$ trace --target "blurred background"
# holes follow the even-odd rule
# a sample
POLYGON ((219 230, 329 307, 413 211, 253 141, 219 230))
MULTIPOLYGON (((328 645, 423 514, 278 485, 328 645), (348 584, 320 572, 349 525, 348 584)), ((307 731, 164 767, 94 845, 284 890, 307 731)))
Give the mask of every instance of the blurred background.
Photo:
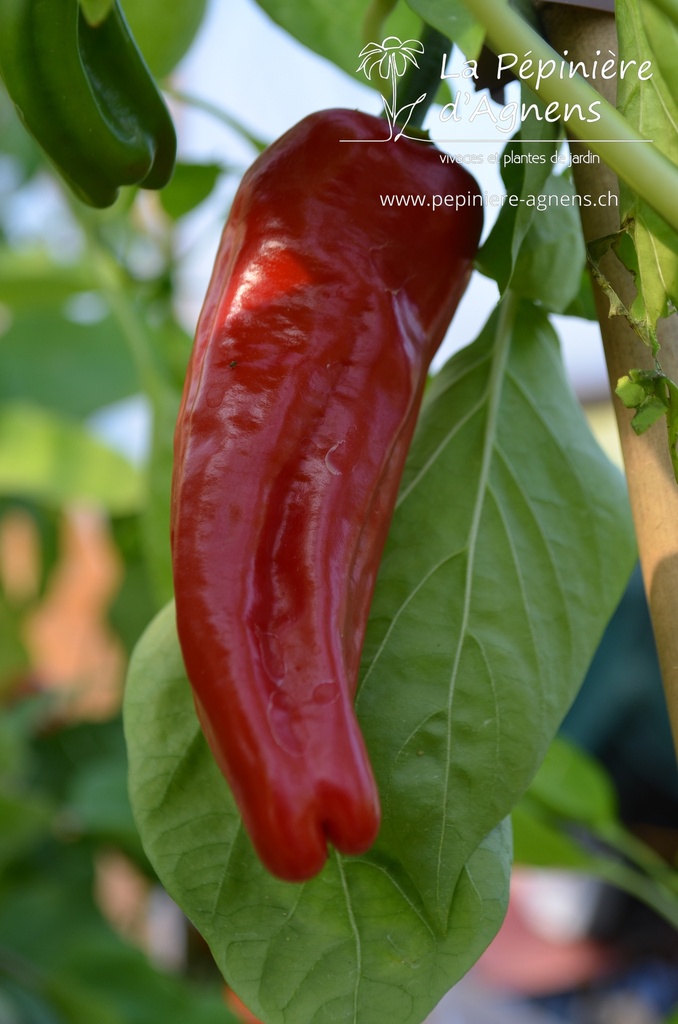
MULTIPOLYGON (((50 172, 0 89, 0 701, 0 1024, 203 1024, 249 1019, 218 978, 207 949, 157 883, 139 842, 128 802, 120 705, 127 659, 144 626, 171 596, 167 541, 172 428, 191 340, 222 227, 240 175, 262 147, 312 110, 341 105, 378 113, 382 104, 377 92, 295 42, 250 0, 196 2, 174 21, 159 4, 130 0, 123 4, 152 69, 162 77, 178 128, 180 161, 173 181, 160 195, 128 191, 111 210, 94 213, 72 200, 50 172)), ((431 1024, 573 1021, 582 1024, 651 1024, 669 1020, 678 998, 677 776, 642 586, 636 574, 546 765, 514 815, 517 866, 506 925, 482 961, 430 1017, 431 1024)), ((619 460, 598 327, 583 315, 555 317, 569 374, 597 435, 613 460, 619 460)), ((476 337, 498 295, 494 283, 476 273, 433 368, 476 337)), ((482 189, 503 191, 497 165, 486 161, 476 168, 482 189)), ((472 148, 486 157, 501 148, 503 136, 489 137, 486 120, 472 148)))

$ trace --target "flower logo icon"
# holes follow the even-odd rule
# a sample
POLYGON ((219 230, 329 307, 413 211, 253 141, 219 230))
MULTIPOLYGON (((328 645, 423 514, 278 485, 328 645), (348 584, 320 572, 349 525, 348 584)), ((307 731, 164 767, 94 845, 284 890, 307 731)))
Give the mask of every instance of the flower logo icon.
POLYGON ((419 68, 416 55, 424 52, 424 45, 417 39, 402 40, 395 36, 388 36, 380 43, 368 43, 360 52, 361 62, 357 70, 363 72, 370 81, 374 72, 378 72, 379 77, 391 83, 391 95, 390 102, 381 94, 390 130, 390 137, 396 141, 402 136, 416 106, 425 99, 426 93, 399 109, 397 103, 397 81, 405 74, 410 64, 419 68), (399 130, 394 137, 395 123, 399 122, 399 130))

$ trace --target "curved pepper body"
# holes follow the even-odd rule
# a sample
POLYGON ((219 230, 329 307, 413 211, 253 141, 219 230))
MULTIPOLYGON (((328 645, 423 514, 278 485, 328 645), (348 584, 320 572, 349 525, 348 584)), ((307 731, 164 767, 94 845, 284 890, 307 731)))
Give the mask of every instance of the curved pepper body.
POLYGON ((273 873, 290 880, 308 879, 323 867, 329 842, 349 855, 366 851, 379 828, 379 797, 352 705, 370 601, 429 365, 469 279, 483 221, 474 180, 458 165, 442 163, 434 146, 406 140, 360 145, 339 140, 382 138, 387 126, 378 119, 353 111, 329 110, 308 117, 263 153, 243 178, 225 229, 199 323, 176 430, 172 510, 172 544, 179 639, 204 733, 232 790, 258 855, 273 873), (380 193, 466 195, 466 207, 382 207, 380 193))
POLYGON ((171 117, 129 30, 118 0, 114 0, 104 19, 95 25, 89 25, 77 0, 2 0, 0 7, 0 71, 8 91, 27 129, 31 132, 76 195, 91 206, 104 207, 114 203, 120 186, 140 184, 148 188, 160 188, 167 184, 173 169, 177 142, 171 117))

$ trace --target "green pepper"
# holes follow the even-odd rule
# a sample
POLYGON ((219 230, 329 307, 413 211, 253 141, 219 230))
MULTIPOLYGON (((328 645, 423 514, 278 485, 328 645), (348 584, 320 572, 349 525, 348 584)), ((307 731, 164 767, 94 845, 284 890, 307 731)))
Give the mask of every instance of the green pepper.
POLYGON ((4 0, 0 6, 0 74, 22 120, 75 194, 90 206, 105 207, 114 203, 120 186, 135 185, 156 189, 164 186, 171 176, 176 152, 176 137, 171 117, 127 25, 118 0, 114 0, 106 16, 96 24, 89 24, 77 0, 4 0))

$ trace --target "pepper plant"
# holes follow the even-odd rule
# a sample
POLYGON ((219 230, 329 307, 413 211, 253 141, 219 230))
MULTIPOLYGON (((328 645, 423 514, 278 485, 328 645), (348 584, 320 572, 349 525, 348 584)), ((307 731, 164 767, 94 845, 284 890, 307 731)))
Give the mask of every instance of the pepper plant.
MULTIPOLYGON (((1 798, 11 825, 0 859, 0 975, 7 1012, 51 1021, 187 1019, 231 1020, 218 998, 160 973, 112 932, 91 899, 94 864, 103 846, 116 846, 149 878, 157 877, 206 940, 223 978, 264 1024, 420 1022, 478 958, 502 925, 514 846, 520 857, 590 870, 640 896, 678 927, 677 874, 623 830, 601 771, 554 738, 625 587, 639 544, 646 566, 647 525, 634 498, 635 535, 624 480, 599 449, 567 379, 551 314, 595 315, 584 240, 571 174, 557 169, 565 129, 548 104, 597 105, 598 122, 566 121, 619 176, 622 190, 622 230, 587 242, 591 272, 612 310, 638 340, 620 397, 638 410, 634 427, 655 437, 665 416, 673 456, 677 434, 671 347, 663 338, 675 318, 678 214, 675 68, 666 44, 678 31, 669 1, 617 4, 618 59, 652 64, 652 79, 619 80, 618 110, 599 97, 588 80, 565 73, 529 6, 518 10, 497 0, 410 0, 409 4, 352 2, 311 12, 303 0, 262 0, 261 7, 288 32, 348 73, 363 78, 391 37, 410 42, 407 83, 396 104, 396 62, 385 63, 387 121, 412 138, 424 113, 423 92, 450 99, 418 77, 421 50, 451 38, 472 67, 485 39, 497 54, 515 54, 520 74, 526 114, 507 148, 502 177, 516 205, 506 203, 477 257, 477 268, 498 284, 500 299, 477 338, 430 378, 405 466, 366 626, 354 708, 379 792, 383 816, 376 842, 357 857, 330 851, 323 871, 303 883, 280 881, 262 866, 200 728, 177 637, 169 540, 173 432, 192 341, 178 321, 173 289, 181 261, 175 228, 231 170, 181 162, 157 199, 127 187, 109 211, 93 212, 64 188, 58 206, 71 260, 58 259, 48 230, 39 251, 18 232, 12 211, 50 171, 5 101, 2 142, 11 177, 0 206, 2 276, 0 298, 8 312, 0 345, 0 482, 3 516, 21 506, 43 542, 43 578, 31 600, 19 599, 5 580, 0 598, 2 693, 7 705, 2 746, 1 798), (105 514, 125 571, 110 620, 131 658, 125 698, 125 727, 133 822, 126 794, 121 724, 64 726, 48 701, 31 699, 24 626, 54 563, 60 517, 83 501, 105 514), (134 466, 93 433, 93 413, 141 392, 153 414, 152 444, 144 465, 134 466), (613 255, 633 274, 632 295, 621 294, 608 268, 613 255), (114 991, 95 952, 121 963, 114 991), (535 196, 560 198, 538 210, 535 196)), ((121 4, 154 72, 167 74, 199 25, 200 5, 165 4, 157 19, 130 2, 121 4)), ((324 228, 325 245, 341 260, 342 216, 354 197, 337 196, 337 225, 324 228)), ((94 149, 86 154, 87 192, 112 185, 94 149)), ((237 129, 237 96, 220 113, 218 97, 203 97, 201 107, 237 129)), ((103 23, 115 5, 90 1, 82 7, 91 24, 103 23)), ((266 578, 266 564, 241 567, 250 595, 266 578)), ((629 472, 630 493, 656 493, 657 480, 629 472)), ((672 616, 670 579, 652 613, 672 616)), ((13 63, 6 38, 0 59, 10 95, 13 63)), ((40 14, 35 0, 12 0, 6 11, 40 14)), ((355 429, 365 432, 376 407, 362 408, 355 429)), ((197 102, 173 90, 181 143, 181 105, 197 102)), ((224 502, 239 482, 218 481, 224 502)), ((367 157, 355 146, 356 181, 367 157)), ((76 181, 83 165, 66 168, 66 180, 76 181)), ((242 130, 255 156, 260 141, 242 130)), ((221 572, 216 549, 209 572, 221 572)))

